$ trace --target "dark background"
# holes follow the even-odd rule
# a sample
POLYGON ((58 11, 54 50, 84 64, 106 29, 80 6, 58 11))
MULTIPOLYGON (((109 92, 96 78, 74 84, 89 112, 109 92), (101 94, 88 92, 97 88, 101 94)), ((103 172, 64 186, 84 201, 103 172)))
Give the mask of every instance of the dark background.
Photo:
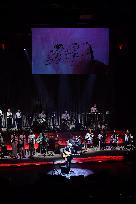
POLYGON ((112 117, 111 126, 118 128, 125 128, 129 127, 134 128, 136 120, 135 93, 135 77, 133 68, 130 64, 128 53, 129 39, 129 32, 133 30, 134 23, 133 17, 134 9, 128 5, 128 1, 120 1, 116 2, 102 1, 103 2, 96 1, 90 4, 85 1, 76 3, 59 3, 56 1, 46 1, 46 4, 39 1, 38 5, 31 1, 27 2, 23 1, 22 5, 20 2, 15 4, 7 2, 0 3, 0 22, 1 26, 0 33, 0 102, 0 108, 5 112, 9 106, 14 112, 18 108, 25 112, 38 111, 42 108, 46 109, 49 111, 62 110, 67 109, 79 111, 88 111, 89 107, 95 102, 101 110, 110 110, 112 117), (94 73, 96 78, 93 89, 89 91, 92 82, 89 81, 89 75, 71 76, 36 76, 31 74, 31 27, 35 26, 38 27, 91 27, 110 27, 110 65, 107 67, 102 67, 101 72, 98 65, 94 73), (22 50, 26 47, 26 51, 22 50))

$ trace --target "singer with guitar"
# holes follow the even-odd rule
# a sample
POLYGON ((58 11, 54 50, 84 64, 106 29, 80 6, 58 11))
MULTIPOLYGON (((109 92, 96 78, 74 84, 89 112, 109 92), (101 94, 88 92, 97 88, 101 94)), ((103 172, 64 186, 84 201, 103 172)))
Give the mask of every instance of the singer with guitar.
POLYGON ((72 145, 70 143, 64 148, 63 153, 63 158, 65 159, 66 163, 66 165, 69 171, 70 171, 71 166, 72 154, 72 145))

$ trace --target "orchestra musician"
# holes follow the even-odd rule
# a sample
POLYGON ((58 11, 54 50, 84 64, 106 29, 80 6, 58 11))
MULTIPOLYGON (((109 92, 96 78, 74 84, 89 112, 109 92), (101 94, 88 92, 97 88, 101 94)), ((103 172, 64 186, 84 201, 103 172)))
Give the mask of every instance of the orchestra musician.
POLYGON ((52 156, 53 156, 55 151, 55 139, 53 135, 49 136, 48 143, 49 149, 51 152, 51 153, 47 155, 52 156))
POLYGON ((98 118, 97 117, 98 110, 96 104, 93 105, 95 106, 92 106, 90 110, 91 114, 91 122, 95 125, 96 122, 98 118))
POLYGON ((0 134, 0 145, 4 143, 3 137, 1 132, 0 134))
POLYGON ((15 115, 16 125, 18 130, 22 128, 22 114, 20 110, 18 110, 15 115))
POLYGON ((0 153, 0 158, 4 158, 5 151, 5 147, 3 137, 1 132, 0 134, 0 150, 1 148, 0 153))
POLYGON ((42 144, 44 156, 45 154, 48 155, 49 141, 49 139, 45 133, 42 139, 42 144))
POLYGON ((85 148, 87 151, 88 145, 88 143, 91 148, 93 145, 93 141, 94 135, 92 131, 92 129, 88 129, 88 131, 85 136, 85 148))
POLYGON ((127 147, 130 143, 131 138, 130 140, 131 136, 132 138, 130 131, 127 129, 124 135, 124 147, 127 148, 127 147))
POLYGON ((46 121, 46 115, 44 111, 42 111, 39 115, 39 122, 42 123, 46 121))
POLYGON ((68 129, 70 124, 69 125, 70 121, 70 116, 67 110, 61 115, 62 124, 60 125, 62 125, 61 129, 66 130, 68 129))
POLYGON ((91 107, 91 113, 97 113, 98 111, 96 104, 93 104, 95 105, 91 107))
POLYGON ((102 133, 104 132, 100 131, 100 133, 98 135, 99 147, 100 150, 102 148, 103 138, 103 134, 102 133))
POLYGON ((33 157, 35 152, 34 145, 36 140, 35 139, 35 133, 34 135, 33 131, 31 131, 29 136, 28 137, 29 150, 30 154, 30 158, 32 158, 33 157))
POLYGON ((111 134, 110 144, 111 148, 115 148, 114 149, 117 147, 118 139, 118 134, 117 134, 115 129, 114 128, 112 135, 111 134))
POLYGON ((14 132, 11 136, 11 140, 12 152, 12 158, 17 159, 17 137, 15 133, 14 132))
POLYGON ((39 143, 40 151, 41 154, 48 154, 48 152, 49 140, 47 136, 47 135, 42 132, 42 134, 41 132, 36 140, 37 143, 39 143))
POLYGON ((39 145, 40 151, 41 154, 42 152, 42 136, 43 138, 42 133, 40 133, 36 140, 36 141, 39 145))
POLYGON ((9 108, 6 114, 7 120, 7 129, 11 129, 13 124, 13 115, 10 109, 11 108, 9 108))
POLYGON ((130 145, 130 149, 133 150, 134 148, 134 138, 132 134, 130 132, 130 138, 129 136, 130 141, 129 139, 130 145))
POLYGON ((2 124, 3 118, 3 113, 1 109, 0 112, 0 130, 3 126, 2 124))
POLYGON ((74 154, 77 154, 79 150, 80 152, 82 149, 81 140, 80 136, 75 136, 74 141, 74 147, 73 145, 74 150, 74 154))
POLYGON ((61 118, 63 121, 67 121, 70 120, 70 116, 67 110, 62 114, 61 118))
POLYGON ((25 151, 24 147, 25 135, 22 134, 18 136, 18 145, 17 143, 18 151, 20 159, 23 158, 25 158, 25 151))

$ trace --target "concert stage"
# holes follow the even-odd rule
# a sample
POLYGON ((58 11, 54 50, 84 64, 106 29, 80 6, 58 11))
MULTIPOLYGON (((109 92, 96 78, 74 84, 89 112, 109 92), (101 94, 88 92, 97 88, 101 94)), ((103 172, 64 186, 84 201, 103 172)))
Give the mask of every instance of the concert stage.
POLYGON ((64 166, 64 161, 59 154, 52 156, 43 156, 38 154, 32 159, 27 158, 18 160, 7 158, 0 160, 0 176, 1 182, 3 186, 3 192, 9 189, 9 191, 16 193, 17 197, 16 198, 18 201, 18 197, 22 192, 27 194, 22 198, 24 202, 29 198, 34 201, 36 199, 42 201, 42 197, 45 193, 46 201, 55 201, 58 195, 60 195, 60 198, 67 199, 67 191, 71 196, 69 197, 75 198, 75 204, 78 197, 82 202, 85 200, 91 195, 93 199, 99 200, 97 196, 96 196, 99 192, 101 200, 105 200, 105 194, 107 199, 109 199, 114 195, 115 202, 119 196, 125 197, 128 192, 132 197, 134 194, 134 190, 132 187, 131 182, 136 183, 131 179, 135 177, 134 159, 135 155, 133 155, 133 159, 130 154, 134 152, 119 150, 91 150, 81 155, 77 155, 73 158, 71 166, 71 171, 67 173, 62 172, 62 166, 64 166), (84 197, 84 192, 88 192, 86 194, 84 197), (114 191, 112 189, 114 185, 114 191))
MULTIPOLYGON (((52 154, 52 152, 48 152, 50 153, 46 156, 39 154, 41 153, 35 153, 37 154, 30 159, 27 155, 26 158, 20 159, 12 159, 9 157, 7 157, 0 159, 0 168, 5 167, 11 167, 15 166, 19 167, 24 166, 32 166, 47 165, 60 164, 64 164, 65 162, 65 161, 61 156, 60 154, 52 154)), ((81 153, 83 154, 77 155, 73 155, 72 164, 86 163, 91 162, 99 162, 116 161, 123 161, 125 158, 126 153, 127 155, 127 151, 125 150, 101 150, 95 149, 97 150, 91 149, 86 152, 81 153)))

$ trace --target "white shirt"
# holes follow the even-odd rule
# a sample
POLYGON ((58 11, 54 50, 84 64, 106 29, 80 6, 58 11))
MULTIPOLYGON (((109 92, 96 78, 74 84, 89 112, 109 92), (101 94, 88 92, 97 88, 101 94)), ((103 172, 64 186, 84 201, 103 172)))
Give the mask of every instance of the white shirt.
POLYGON ((46 114, 44 113, 40 113, 39 116, 39 118, 44 118, 45 119, 46 118, 46 114))
POLYGON ((4 115, 3 114, 1 109, 0 112, 0 116, 4 115))
POLYGON ((91 140, 91 134, 90 133, 86 133, 85 138, 85 139, 90 140, 91 140))
POLYGON ((97 112, 97 108, 95 107, 91 107, 91 113, 93 113, 97 112))
POLYGON ((103 136, 102 134, 98 134, 98 139, 101 140, 103 136))
POLYGON ((16 112, 16 118, 21 118, 22 116, 21 117, 21 112, 16 112))
POLYGON ((129 139, 127 134, 125 134, 125 141, 128 141, 129 139))
POLYGON ((7 117, 8 119, 11 115, 12 117, 12 112, 7 112, 7 117))
POLYGON ((34 144, 35 142, 35 136, 36 135, 32 134, 28 136, 28 143, 30 143, 33 138, 33 140, 34 144))
POLYGON ((70 117, 68 113, 64 113, 63 115, 62 113, 62 119, 68 120, 69 118, 70 120, 70 117))

